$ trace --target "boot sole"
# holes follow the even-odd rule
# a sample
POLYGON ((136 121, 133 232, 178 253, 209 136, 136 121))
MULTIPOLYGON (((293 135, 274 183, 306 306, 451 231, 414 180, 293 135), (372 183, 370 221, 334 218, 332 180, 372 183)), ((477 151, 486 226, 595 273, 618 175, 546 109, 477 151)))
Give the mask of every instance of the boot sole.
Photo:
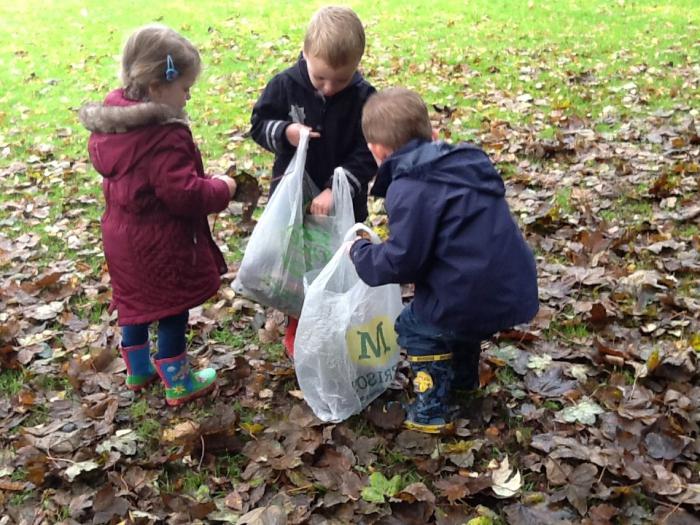
POLYGON ((152 376, 152 377, 142 384, 140 385, 128 385, 127 383, 126 387, 130 390, 134 392, 138 392, 145 389, 151 385, 158 377, 157 373, 152 376))
POLYGON ((406 429, 424 433, 433 434, 450 434, 454 432, 455 428, 452 422, 444 424, 434 425, 425 424, 421 424, 409 421, 404 421, 403 426, 406 429))
POLYGON ((193 400, 206 395, 214 389, 216 381, 213 381, 210 385, 200 390, 193 393, 186 397, 177 399, 166 399, 167 405, 172 406, 179 406, 193 400))

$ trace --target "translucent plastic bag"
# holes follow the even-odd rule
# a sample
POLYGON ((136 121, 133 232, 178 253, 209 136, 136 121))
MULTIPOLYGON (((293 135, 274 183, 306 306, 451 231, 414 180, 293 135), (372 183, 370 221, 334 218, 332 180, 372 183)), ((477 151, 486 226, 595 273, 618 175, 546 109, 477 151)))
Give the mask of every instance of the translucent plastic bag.
MULTIPOLYGON (((345 246, 341 246, 330 261, 309 286, 296 333, 294 363, 298 381, 306 401, 316 415, 323 421, 339 422, 359 412, 383 392, 393 380, 399 359, 399 349, 393 324, 402 309, 400 286, 396 284, 373 287, 366 285, 358 276, 345 246)), ((374 243, 381 242, 375 233, 362 224, 356 224, 347 233, 345 240, 352 240, 359 229, 369 232, 374 243)))
POLYGON ((333 215, 327 216, 304 215, 305 201, 317 194, 318 190, 306 176, 304 168, 309 139, 308 131, 303 130, 297 150, 276 190, 271 197, 250 238, 236 278, 232 286, 236 292, 261 304, 275 308, 295 317, 300 315, 304 297, 303 277, 306 273, 324 266, 341 243, 344 233, 354 222, 354 216, 350 186, 343 168, 336 169, 333 176, 333 215))

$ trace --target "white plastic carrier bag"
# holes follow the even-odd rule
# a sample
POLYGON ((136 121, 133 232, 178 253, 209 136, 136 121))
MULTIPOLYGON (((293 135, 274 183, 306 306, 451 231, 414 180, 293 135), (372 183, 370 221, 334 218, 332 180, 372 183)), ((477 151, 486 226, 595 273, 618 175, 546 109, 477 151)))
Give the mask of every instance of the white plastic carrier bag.
MULTIPOLYGON (((326 422, 339 422, 357 413, 384 392, 393 379, 399 360, 399 349, 394 328, 395 321, 402 309, 401 291, 398 284, 370 287, 359 278, 345 246, 341 246, 330 261, 308 287, 296 334, 294 363, 297 379, 306 401, 317 417, 326 422)), ((345 240, 353 240, 360 229, 369 233, 373 242, 380 243, 379 237, 363 224, 356 224, 346 233, 345 240)))
POLYGON ((304 298, 304 275, 308 272, 322 268, 341 244, 345 231, 355 222, 350 185, 343 168, 337 168, 333 175, 333 214, 329 216, 317 216, 305 214, 305 206, 319 191, 305 173, 304 169, 309 140, 308 130, 302 130, 297 150, 283 177, 268 203, 253 231, 232 287, 238 293, 261 304, 275 308, 295 317, 300 315, 304 298))

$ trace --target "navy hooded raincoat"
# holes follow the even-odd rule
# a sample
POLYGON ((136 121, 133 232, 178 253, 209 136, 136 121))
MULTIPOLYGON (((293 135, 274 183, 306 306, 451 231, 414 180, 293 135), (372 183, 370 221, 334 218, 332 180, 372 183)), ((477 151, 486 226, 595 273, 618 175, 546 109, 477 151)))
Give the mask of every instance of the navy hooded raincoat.
POLYGON ((444 143, 414 140, 392 154, 380 167, 373 190, 374 194, 386 197, 385 204, 388 216, 390 235, 386 242, 377 245, 361 239, 351 248, 351 256, 361 280, 372 286, 390 283, 415 283, 414 313, 420 321, 462 333, 486 335, 531 320, 539 309, 535 261, 509 210, 503 181, 486 154, 478 148, 464 144, 457 146, 444 143))

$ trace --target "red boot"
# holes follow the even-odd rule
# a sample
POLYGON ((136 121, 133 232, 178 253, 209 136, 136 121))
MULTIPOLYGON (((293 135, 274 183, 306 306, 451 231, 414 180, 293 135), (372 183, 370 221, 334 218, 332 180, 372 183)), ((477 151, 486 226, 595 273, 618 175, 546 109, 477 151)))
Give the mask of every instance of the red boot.
POLYGON ((287 354, 289 358, 293 360, 294 356, 294 345, 296 333, 298 325, 298 319, 289 316, 287 319, 287 325, 283 341, 284 346, 287 354))

